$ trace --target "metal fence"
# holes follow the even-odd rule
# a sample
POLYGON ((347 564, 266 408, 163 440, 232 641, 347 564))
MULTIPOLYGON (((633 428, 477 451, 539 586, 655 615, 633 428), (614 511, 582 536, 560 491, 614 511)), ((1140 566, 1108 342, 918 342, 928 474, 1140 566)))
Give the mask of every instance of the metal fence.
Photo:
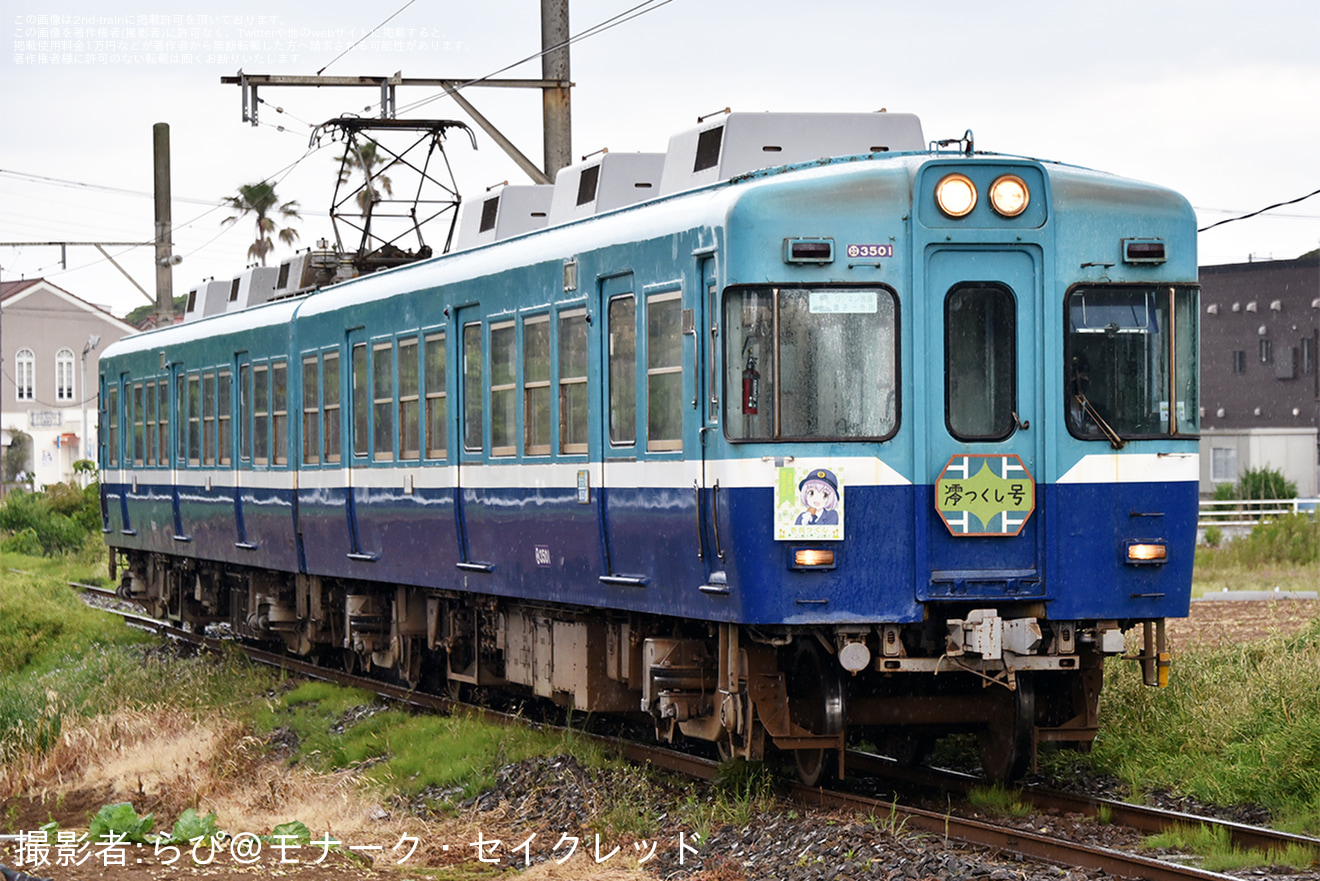
POLYGON ((1209 526, 1226 527, 1251 527, 1264 520, 1297 513, 1316 513, 1320 499, 1271 499, 1263 500, 1235 499, 1222 501, 1212 500, 1201 500, 1199 504, 1198 529, 1204 529, 1209 526))

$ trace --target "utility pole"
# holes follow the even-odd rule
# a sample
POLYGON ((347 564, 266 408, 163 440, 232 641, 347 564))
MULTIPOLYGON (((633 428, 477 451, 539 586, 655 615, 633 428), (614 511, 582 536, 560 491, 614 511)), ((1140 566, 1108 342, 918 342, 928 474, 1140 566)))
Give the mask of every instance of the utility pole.
POLYGON ((168 123, 157 123, 153 127, 156 283, 156 305, 157 327, 172 325, 174 318, 172 284, 172 266, 177 262, 172 254, 171 185, 170 176, 169 129, 168 123))
MULTIPOLYGON (((553 182, 558 170, 572 163, 570 89, 566 86, 543 88, 544 173, 553 182)), ((542 35, 542 80, 564 83, 570 82, 570 51, 569 0, 541 0, 542 35)))

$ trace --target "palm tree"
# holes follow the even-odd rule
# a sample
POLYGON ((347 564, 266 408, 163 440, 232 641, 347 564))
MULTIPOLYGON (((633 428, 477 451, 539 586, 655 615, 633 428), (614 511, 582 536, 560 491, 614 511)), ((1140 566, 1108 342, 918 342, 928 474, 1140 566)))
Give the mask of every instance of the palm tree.
POLYGON ((339 185, 347 184, 354 170, 361 172, 365 180, 363 186, 356 192, 356 200, 360 210, 366 215, 370 213, 369 205, 381 200, 380 191, 386 196, 392 196, 392 181, 386 174, 373 172, 376 166, 393 164, 382 153, 377 142, 368 138, 360 146, 352 142, 346 145, 344 155, 337 160, 341 163, 339 185))
POLYGON ((288 219, 300 219, 297 200, 280 204, 273 184, 263 181, 240 186, 237 195, 225 197, 224 203, 237 213, 223 220, 222 224, 232 223, 250 214, 255 214, 257 237, 248 250, 248 256, 256 258, 265 266, 267 255, 274 249, 273 234, 277 234, 280 241, 291 247, 298 238, 298 232, 290 226, 280 227, 270 215, 275 213, 287 224, 288 219))

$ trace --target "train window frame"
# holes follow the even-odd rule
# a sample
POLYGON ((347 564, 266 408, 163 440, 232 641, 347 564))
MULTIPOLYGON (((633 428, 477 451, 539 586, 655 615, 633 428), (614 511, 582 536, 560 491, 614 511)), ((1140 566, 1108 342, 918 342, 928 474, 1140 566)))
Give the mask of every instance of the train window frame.
POLYGON ((170 403, 170 382, 168 376, 160 376, 157 383, 158 405, 157 403, 158 421, 157 462, 159 466, 168 468, 171 460, 172 452, 170 443, 171 435, 172 415, 170 403))
POLYGON ((1124 284, 1081 282, 1068 287, 1063 300, 1063 373, 1064 423, 1071 437, 1084 442, 1107 442, 1117 450, 1130 441, 1199 438, 1200 397, 1198 336, 1200 287, 1195 284, 1124 284), (1109 305, 1114 320, 1102 323, 1074 310, 1074 297, 1082 297, 1081 306, 1085 309, 1085 294, 1093 292, 1112 297, 1122 294, 1143 293, 1146 313, 1138 320, 1135 305, 1109 305), (1139 381, 1111 389, 1096 380, 1101 371, 1091 363, 1093 354, 1105 354, 1093 343, 1107 343, 1113 351, 1113 375, 1139 381), (1119 358, 1141 356, 1140 370, 1117 363, 1119 358), (1132 320, 1118 321, 1122 307, 1132 310, 1132 320), (1124 401, 1135 401, 1122 412, 1115 412, 1121 396, 1124 401), (1131 351, 1143 337, 1149 340, 1141 351, 1131 351), (1106 398, 1096 396, 1097 385, 1106 398), (1080 315, 1084 325, 1076 325, 1080 315))
POLYGON ((490 445, 490 456, 495 457, 510 457, 518 455, 518 406, 519 352, 517 321, 510 319, 490 322, 489 327, 489 343, 490 445))
POLYGON ((646 372, 647 452, 669 452, 682 449, 684 400, 683 379, 682 289, 678 289, 648 293, 645 298, 646 348, 646 372), (672 307, 677 307, 677 313, 669 314, 672 307), (668 359, 662 362, 656 360, 663 356, 668 359))
POLYGON ((327 466, 337 466, 342 464, 343 449, 342 436, 342 403, 343 359, 338 348, 332 348, 321 352, 321 406, 322 416, 321 433, 323 462, 327 466))
POLYGON ((145 427, 144 382, 137 381, 132 384, 132 394, 131 401, 132 443, 133 451, 131 457, 131 463, 136 467, 144 466, 145 440, 145 427))
POLYGON ((422 448, 420 403, 421 399, 421 350, 418 333, 400 335, 396 342, 397 350, 396 366, 397 388, 396 422, 397 442, 397 456, 400 461, 420 461, 422 448))
POLYGON ((1017 296, 1009 286, 1000 282, 966 281, 953 286, 945 295, 943 314, 944 326, 944 386, 945 424, 950 436, 962 442, 977 443, 1001 442, 1012 436, 1016 429, 1018 379, 1017 372, 1017 296), (981 310, 965 331, 955 338, 956 326, 953 313, 961 311, 958 295, 968 295, 974 292, 992 293, 1001 298, 993 305, 987 296, 970 305, 1006 307, 994 323, 985 321, 986 312, 981 310), (979 408, 966 407, 954 402, 966 399, 989 405, 983 410, 991 416, 988 426, 973 425, 969 420, 979 408), (960 359, 980 353, 990 363, 988 369, 979 373, 964 368, 974 366, 960 359), (961 380, 974 380, 979 376, 981 385, 969 395, 963 394, 955 385, 961 380), (973 336, 978 327, 983 333, 980 341, 973 336), (985 339, 992 331, 1000 340, 985 339), (986 345, 975 346, 984 339, 986 345), (976 431, 981 426, 990 430, 976 431))
POLYGON ((201 457, 203 465, 214 467, 217 463, 218 446, 217 427, 217 375, 214 369, 203 371, 201 378, 201 431, 201 457))
POLYGON ((321 465, 321 435, 320 360, 318 352, 313 351, 301 355, 302 443, 302 465, 315 467, 321 465))
POLYGON ((448 449, 448 393, 447 330, 441 329, 423 333, 423 383, 425 398, 425 434, 424 447, 427 460, 443 461, 447 459, 448 449))
POLYGON ((589 378, 590 366, 590 338, 587 308, 584 303, 558 310, 554 345, 558 347, 553 361, 557 369, 558 439, 559 454, 566 456, 585 456, 589 450, 590 416, 589 378), (580 336, 580 345, 566 345, 566 328, 575 338, 580 336), (580 359, 580 364, 571 363, 580 359))
POLYGON ((390 463, 395 462, 395 377, 396 365, 393 339, 372 340, 370 356, 369 391, 371 404, 369 456, 373 462, 390 463))
POLYGON ((146 382, 144 388, 144 402, 146 410, 144 418, 146 451, 145 452, 145 464, 149 467, 157 467, 158 433, 158 409, 157 384, 154 378, 146 382))
POLYGON ((608 435, 611 448, 635 447, 637 439, 638 403, 637 299, 634 293, 622 293, 611 297, 607 300, 606 338, 608 346, 606 355, 607 365, 608 435), (615 316, 616 307, 627 307, 628 313, 615 316), (620 335, 616 339, 616 327, 620 335))
POLYGON ((722 379, 722 418, 724 438, 732 443, 878 443, 890 440, 899 433, 902 423, 902 303, 896 290, 885 284, 804 284, 751 284, 729 286, 721 295, 719 318, 723 337, 719 369, 722 379), (865 292, 875 292, 876 313, 889 322, 881 329, 893 344, 887 362, 888 389, 883 384, 876 390, 884 394, 884 410, 890 421, 887 431, 876 434, 797 434, 785 429, 781 413, 782 383, 778 380, 782 371, 780 294, 809 294, 813 292, 833 295, 846 304, 848 297, 865 292), (739 413, 752 401, 756 410, 769 406, 769 432, 739 432, 739 426, 745 424, 744 415, 760 415, 739 413), (748 358, 749 352, 745 342, 751 334, 735 331, 733 309, 742 330, 756 324, 756 335, 769 342, 754 365, 748 358), (772 306, 769 314, 762 315, 745 299, 748 294, 771 294, 772 306))
POLYGON ((192 371, 187 374, 186 390, 188 413, 186 424, 186 453, 187 463, 190 468, 195 468, 201 466, 201 385, 200 372, 192 371))
POLYGON ((106 434, 105 445, 106 452, 105 456, 107 467, 115 468, 119 467, 120 457, 119 444, 120 408, 119 385, 117 381, 107 382, 106 394, 105 413, 106 434))
POLYGON ((232 370, 228 367, 222 367, 217 372, 217 464, 222 467, 230 467, 232 463, 232 446, 233 442, 232 429, 232 370))
POLYGON ((277 467, 287 467, 289 463, 289 391, 287 358, 277 358, 270 361, 271 397, 271 464, 277 467))
POLYGON ((254 467, 268 468, 271 463, 271 425, 270 362, 263 360, 252 362, 252 409, 253 441, 252 462, 254 467))
POLYGON ((521 365, 522 411, 523 427, 522 436, 524 456, 550 456, 553 448, 553 396, 551 392, 553 380, 552 325, 551 316, 547 311, 523 316, 522 323, 521 365))

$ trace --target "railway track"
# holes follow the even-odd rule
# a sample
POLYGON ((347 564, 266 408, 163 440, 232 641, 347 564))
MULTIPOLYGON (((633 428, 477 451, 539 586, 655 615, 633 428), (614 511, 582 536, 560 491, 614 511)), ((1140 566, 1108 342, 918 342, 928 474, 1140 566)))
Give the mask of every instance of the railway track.
MULTIPOLYGON (((792 785, 787 796, 800 805, 886 818, 896 829, 917 830, 939 837, 1060 866, 1097 870, 1120 877, 1156 881, 1225 881, 1236 877, 1116 849, 1081 843, 997 823, 898 804, 855 792, 792 785)), ((1228 821, 1037 788, 1023 788, 1017 796, 1040 811, 1108 817, 1108 821, 1151 835, 1179 825, 1224 829, 1236 847, 1270 851, 1292 846, 1309 847, 1315 859, 1320 861, 1320 840, 1228 821)), ((252 660, 302 676, 359 688, 407 705, 445 713, 461 705, 493 723, 527 725, 525 718, 313 664, 282 654, 244 645, 243 650, 252 660)), ((968 775, 929 769, 909 769, 878 755, 850 751, 846 759, 850 774, 880 780, 887 784, 964 796, 985 781, 968 775)), ((720 766, 716 761, 666 748, 602 735, 578 732, 630 760, 706 781, 714 780, 720 766)), ((199 634, 120 608, 99 606, 133 625, 174 639, 217 650, 233 645, 234 641, 199 634)), ((70 583, 90 595, 119 600, 115 591, 88 584, 70 583)))

